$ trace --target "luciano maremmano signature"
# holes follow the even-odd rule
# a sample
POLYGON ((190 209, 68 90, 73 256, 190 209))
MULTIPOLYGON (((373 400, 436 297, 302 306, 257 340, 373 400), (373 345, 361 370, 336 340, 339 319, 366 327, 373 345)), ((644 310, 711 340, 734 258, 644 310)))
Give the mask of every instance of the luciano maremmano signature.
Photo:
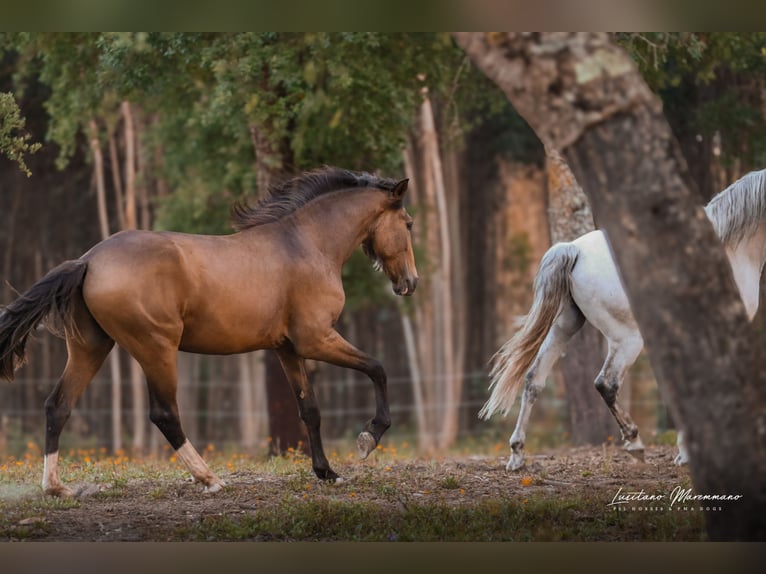
POLYGON ((685 489, 677 485, 669 494, 651 494, 646 492, 642 489, 638 491, 625 491, 620 487, 610 503, 606 506, 614 506, 622 504, 627 504, 631 502, 668 502, 670 509, 675 503, 682 504, 691 502, 710 501, 736 501, 741 499, 744 495, 736 494, 694 494, 691 488, 685 489))

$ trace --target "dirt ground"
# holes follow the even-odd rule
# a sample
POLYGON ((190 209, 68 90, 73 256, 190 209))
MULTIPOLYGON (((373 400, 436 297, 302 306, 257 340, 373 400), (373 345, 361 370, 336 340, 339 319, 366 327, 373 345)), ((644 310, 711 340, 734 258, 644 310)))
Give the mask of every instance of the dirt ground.
MULTIPOLYGON (((13 519, 21 539, 60 541, 162 541, 179 539, 177 534, 213 517, 246 517, 292 500, 296 506, 308 501, 323 501, 368 504, 385 512, 393 512, 417 504, 469 508, 484 500, 512 500, 545 499, 553 502, 586 499, 604 509, 604 513, 616 511, 608 505, 619 490, 669 494, 675 487, 690 487, 688 469, 673 466, 674 447, 660 446, 648 447, 644 462, 638 462, 618 447, 574 448, 528 455, 526 467, 515 474, 504 469, 505 456, 391 460, 375 460, 374 454, 366 461, 338 461, 333 465, 345 480, 339 485, 319 482, 305 465, 292 471, 272 472, 250 468, 218 472, 228 485, 223 491, 213 495, 204 493, 199 485, 180 479, 160 476, 128 480, 117 488, 110 484, 71 484, 79 491, 77 503, 40 503, 40 495, 25 508, 11 508, 10 512, 19 512, 13 519)), ((7 539, 15 539, 12 531, 7 539)))

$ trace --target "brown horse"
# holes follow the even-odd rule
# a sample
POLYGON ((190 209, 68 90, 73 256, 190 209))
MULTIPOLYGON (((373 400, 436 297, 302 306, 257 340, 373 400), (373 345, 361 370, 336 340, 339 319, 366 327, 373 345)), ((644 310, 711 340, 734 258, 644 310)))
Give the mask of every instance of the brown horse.
POLYGON ((24 361, 26 340, 33 329, 49 315, 62 324, 69 357, 62 376, 45 403, 46 429, 43 489, 47 495, 72 496, 58 476, 58 439, 73 406, 116 342, 139 362, 147 378, 151 418, 196 480, 212 492, 220 490, 224 482, 212 472, 183 433, 176 400, 178 351, 228 355, 260 349, 275 349, 297 400, 300 416, 307 426, 314 470, 319 479, 338 480, 322 449, 319 409, 303 363, 308 358, 362 371, 373 381, 376 403, 376 415, 367 422, 357 441, 360 456, 367 457, 390 425, 385 373, 381 364, 343 339, 334 328, 345 301, 340 268, 359 245, 391 281, 396 295, 412 295, 418 281, 410 235, 412 220, 402 205, 409 180, 396 181, 328 167, 296 178, 272 190, 269 197, 253 207, 242 204, 232 210, 233 225, 240 232, 220 237, 164 232, 132 231, 119 233, 96 245, 80 258, 59 265, 3 310, 0 316, 0 376, 12 380, 15 369, 24 361))

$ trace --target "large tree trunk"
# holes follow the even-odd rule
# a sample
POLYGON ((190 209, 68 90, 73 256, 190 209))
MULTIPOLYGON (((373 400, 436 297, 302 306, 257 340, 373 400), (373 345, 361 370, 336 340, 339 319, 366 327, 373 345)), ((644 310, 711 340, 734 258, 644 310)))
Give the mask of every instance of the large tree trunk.
POLYGON ((460 33, 455 38, 473 60, 504 92, 545 144, 560 150, 590 197, 595 216, 608 235, 635 316, 644 337, 653 369, 687 438, 693 484, 698 494, 741 495, 740 501, 723 503, 723 511, 704 513, 711 539, 765 539, 766 535, 766 374, 753 343, 756 339, 735 285, 725 253, 697 200, 680 177, 685 168, 657 98, 648 88, 627 55, 614 45, 607 34, 521 33, 460 33))
MULTIPOLYGON (((619 427, 594 386, 594 380, 605 358, 604 341, 602 335, 587 321, 583 328, 572 338, 558 364, 566 392, 570 421, 570 437, 573 444, 601 444, 611 436, 618 436, 619 427)), ((555 149, 546 148, 546 163, 548 178, 549 220, 552 243, 571 241, 594 229, 593 218, 587 198, 561 155, 555 149)), ((624 385, 620 396, 625 397, 627 390, 624 385)))

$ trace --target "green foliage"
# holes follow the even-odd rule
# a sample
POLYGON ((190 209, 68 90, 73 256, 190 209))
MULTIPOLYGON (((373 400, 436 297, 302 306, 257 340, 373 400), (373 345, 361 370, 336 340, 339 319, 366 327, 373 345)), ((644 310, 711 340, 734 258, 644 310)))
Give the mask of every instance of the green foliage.
POLYGON ((760 80, 766 73, 766 33, 632 33, 618 34, 617 39, 635 59, 645 80, 662 97, 666 112, 673 125, 708 138, 720 137, 722 159, 726 164, 738 158, 748 165, 761 166, 766 160, 766 119, 764 115, 760 80))
MULTIPOLYGON (((293 173, 325 164, 376 172, 393 177, 403 176, 401 152, 426 86, 441 111, 440 123, 447 128, 446 145, 482 122, 494 127, 491 143, 494 149, 514 148, 511 155, 527 156, 531 132, 511 110, 504 95, 472 66, 446 33, 129 33, 25 33, 0 35, 0 48, 16 53, 16 83, 23 88, 25 78, 36 78, 50 89, 44 106, 50 116, 48 140, 60 146, 59 166, 65 166, 82 140, 78 136, 93 118, 112 133, 120 125, 119 103, 128 100, 144 119, 141 142, 147 157, 162 157, 151 177, 162 177, 173 192, 157 201, 154 220, 156 228, 216 234, 229 232, 228 209, 235 200, 257 197, 258 165, 268 165, 277 172, 293 173)), ((361 255, 354 258, 343 272, 351 306, 387 297, 391 287, 382 275, 374 273, 361 255)))
POLYGON ((25 121, 12 94, 8 93, 0 93, 0 155, 6 156, 11 160, 17 163, 20 169, 29 177, 31 173, 25 162, 25 154, 32 154, 39 150, 41 143, 30 143, 31 134, 24 132, 25 121))

